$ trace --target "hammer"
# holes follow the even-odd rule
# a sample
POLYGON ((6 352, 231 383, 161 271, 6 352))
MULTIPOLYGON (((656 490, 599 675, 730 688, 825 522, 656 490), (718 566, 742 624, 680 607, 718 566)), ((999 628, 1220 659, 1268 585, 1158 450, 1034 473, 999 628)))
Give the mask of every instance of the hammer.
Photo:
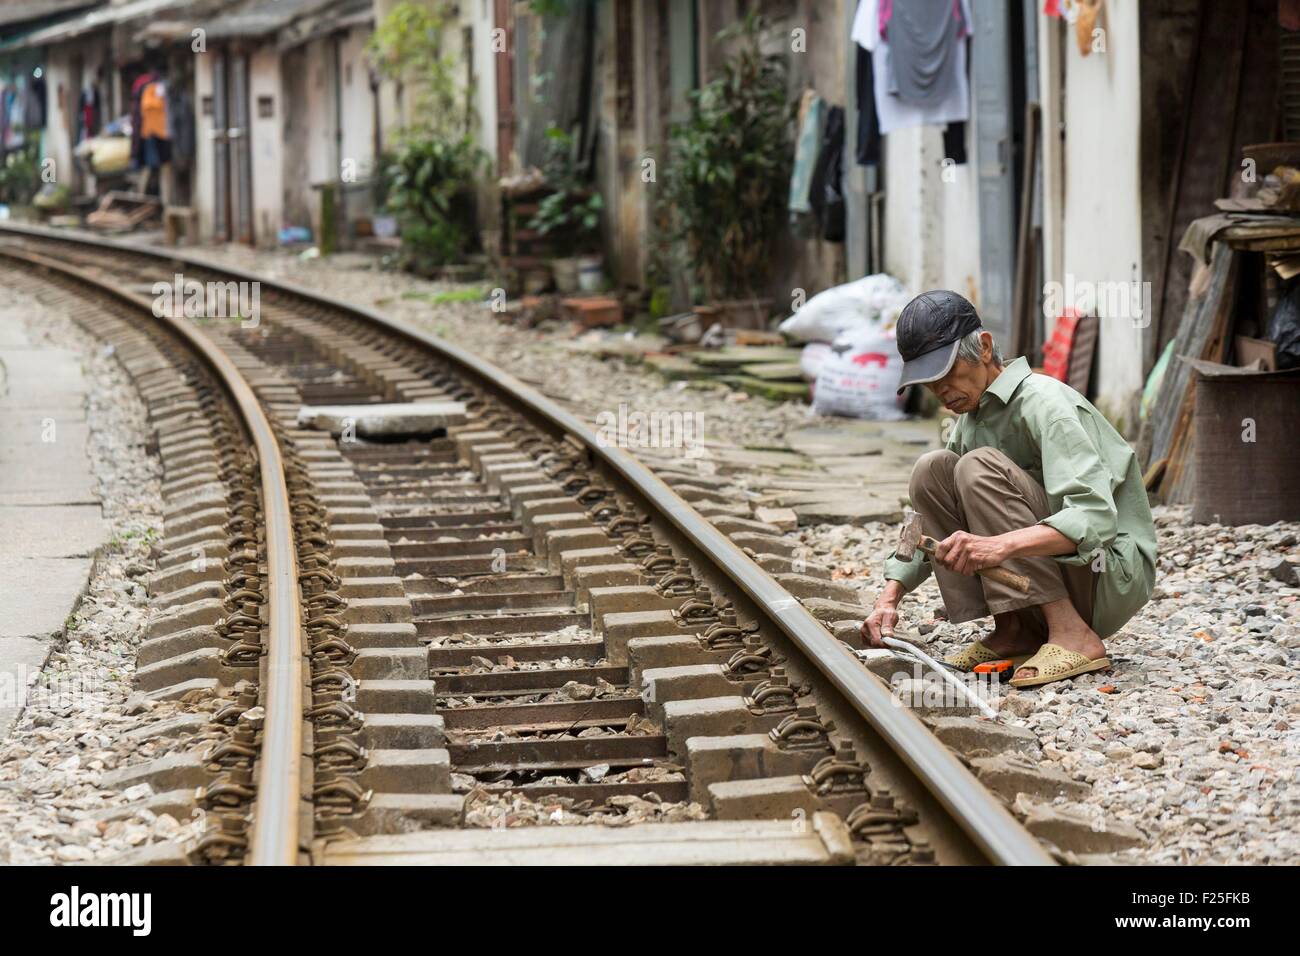
MULTIPOLYGON (((937 544, 936 539, 922 534, 921 515, 915 512, 909 512, 903 523, 898 547, 894 555, 899 559, 905 561, 910 561, 918 547, 926 554, 932 555, 937 544)), ((1029 579, 999 566, 995 566, 978 570, 977 574, 1012 588, 1022 593, 1028 593, 1030 586, 1029 579)))

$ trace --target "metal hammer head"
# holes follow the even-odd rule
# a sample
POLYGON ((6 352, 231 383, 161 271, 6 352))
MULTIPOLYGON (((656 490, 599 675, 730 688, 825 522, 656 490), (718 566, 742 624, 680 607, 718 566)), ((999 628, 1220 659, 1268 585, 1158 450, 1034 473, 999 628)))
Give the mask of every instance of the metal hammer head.
POLYGON ((901 527, 899 544, 895 552, 895 557, 902 561, 910 561, 914 557, 916 549, 922 536, 922 519, 918 512, 908 510, 901 527))

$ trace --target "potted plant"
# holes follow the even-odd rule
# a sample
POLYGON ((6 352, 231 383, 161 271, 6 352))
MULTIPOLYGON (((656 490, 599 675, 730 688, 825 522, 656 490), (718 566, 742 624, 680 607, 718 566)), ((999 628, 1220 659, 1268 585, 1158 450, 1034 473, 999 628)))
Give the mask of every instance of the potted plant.
POLYGON ((554 237, 564 254, 552 260, 552 270, 558 291, 571 294, 581 288, 585 291, 594 291, 599 288, 603 266, 603 257, 589 253, 599 229, 600 214, 605 205, 599 193, 578 189, 562 189, 544 198, 529 226, 541 234, 554 237))
POLYGON ((690 115, 670 131, 662 197, 666 238, 672 243, 675 266, 691 276, 695 296, 702 297, 734 324, 764 326, 767 315, 757 291, 763 289, 775 241, 783 223, 791 162, 790 138, 794 112, 788 100, 784 62, 761 52, 759 41, 764 21, 753 14, 718 34, 718 41, 734 45, 734 50, 707 84, 690 94, 690 115))
POLYGON ((600 217, 605 205, 602 196, 585 185, 576 154, 576 142, 571 134, 553 125, 546 130, 547 148, 541 165, 546 182, 553 191, 539 202, 537 211, 527 226, 552 240, 559 255, 552 259, 551 266, 557 289, 563 293, 598 290, 603 283, 603 258, 598 251, 600 217))
POLYGON ((427 138, 409 139, 397 151, 387 173, 388 189, 387 207, 395 216, 402 240, 407 267, 421 274, 433 275, 439 267, 458 260, 472 247, 474 236, 474 179, 485 157, 469 137, 445 139, 435 135, 427 138))

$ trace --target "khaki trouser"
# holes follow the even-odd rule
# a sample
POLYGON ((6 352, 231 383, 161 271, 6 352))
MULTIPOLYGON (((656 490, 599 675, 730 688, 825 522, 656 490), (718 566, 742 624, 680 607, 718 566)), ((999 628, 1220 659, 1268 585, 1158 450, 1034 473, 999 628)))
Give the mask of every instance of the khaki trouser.
MULTIPOLYGON (((1052 512, 1044 488, 999 450, 985 446, 960 457, 948 449, 929 452, 918 460, 911 475, 910 492, 912 507, 921 514, 924 533, 940 541, 959 529, 984 537, 1032 526, 1052 512)), ((1017 612, 1028 632, 1046 637, 1047 629, 1040 606, 1068 596, 1083 620, 1091 625, 1095 573, 1086 565, 1063 565, 1050 556, 1012 559, 1004 566, 1030 579, 1028 595, 981 576, 967 576, 933 565, 949 620, 957 624, 993 614, 1017 612)))

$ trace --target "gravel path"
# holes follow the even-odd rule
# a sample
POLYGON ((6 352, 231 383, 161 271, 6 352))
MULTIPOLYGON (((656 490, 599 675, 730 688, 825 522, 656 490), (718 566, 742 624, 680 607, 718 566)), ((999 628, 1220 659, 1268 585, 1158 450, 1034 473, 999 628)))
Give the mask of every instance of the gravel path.
POLYGON ((145 450, 148 431, 144 406, 108 347, 87 335, 59 311, 15 293, 10 309, 26 323, 33 342, 46 342, 81 354, 88 384, 89 449, 110 535, 109 544, 97 558, 87 594, 36 683, 29 689, 27 707, 9 738, 0 742, 0 862, 17 864, 103 860, 157 840, 186 839, 198 831, 198 820, 180 820, 142 808, 111 812, 148 795, 147 790, 121 794, 98 787, 100 773, 161 756, 179 745, 174 737, 156 737, 143 741, 133 734, 197 707, 179 703, 153 704, 131 690, 136 650, 150 612, 144 581, 154 566, 149 549, 162 530, 159 462, 145 450))
MULTIPOLYGON (((1295 863, 1300 861, 1300 838, 1293 826, 1300 809, 1300 589, 1286 569, 1300 562, 1300 523, 1236 527, 1191 524, 1187 509, 1155 508, 1160 556, 1156 596, 1108 645, 1115 669, 1038 689, 1004 689, 998 699, 1000 718, 1038 734, 1044 760, 1093 787, 1084 803, 1100 825, 1112 819, 1133 825, 1149 839, 1149 849, 1126 851, 1119 858, 1152 863, 1295 863)), ((897 539, 897 526, 876 524, 867 527, 829 526, 802 530, 796 535, 870 602, 878 586, 882 560, 897 539)), ((919 630, 933 657, 947 655, 992 627, 990 622, 952 625, 941 619, 942 603, 933 577, 900 605, 903 628, 919 630)))

